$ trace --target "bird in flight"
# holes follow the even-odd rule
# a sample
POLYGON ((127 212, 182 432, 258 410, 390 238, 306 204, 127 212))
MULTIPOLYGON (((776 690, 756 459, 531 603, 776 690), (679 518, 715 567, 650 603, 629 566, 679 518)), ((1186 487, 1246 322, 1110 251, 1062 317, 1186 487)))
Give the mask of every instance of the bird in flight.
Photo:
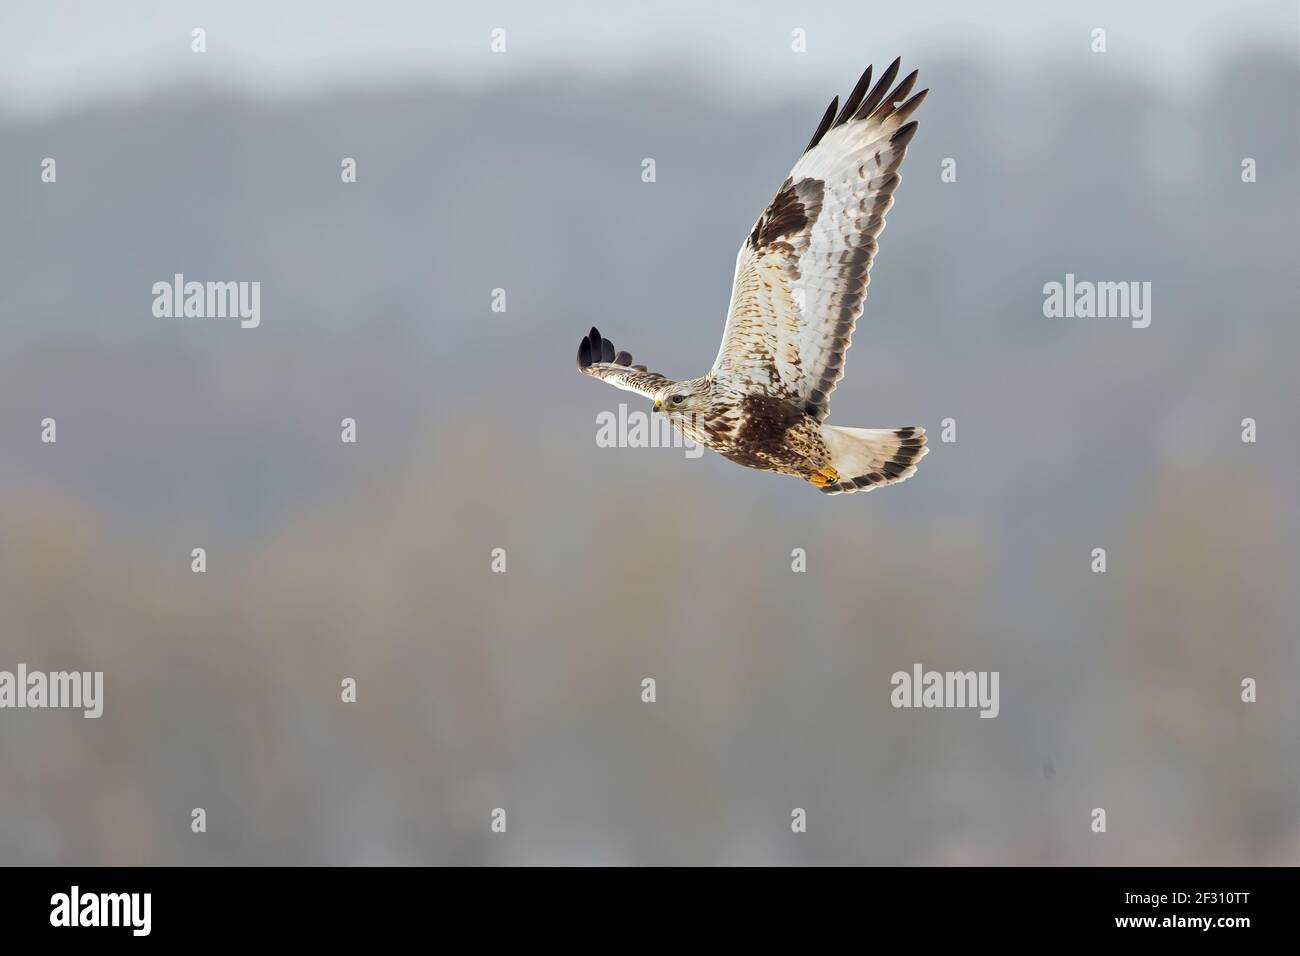
POLYGON ((576 362, 583 373, 647 397, 688 438, 746 467, 799 477, 829 495, 861 491, 905 481, 928 450, 923 427, 853 428, 826 424, 829 397, 844 374, 844 359, 865 300, 871 265, 900 177, 898 171, 918 123, 907 121, 929 90, 910 95, 916 81, 916 70, 894 86, 900 62, 897 58, 874 84, 869 66, 842 107, 833 99, 807 147, 740 247, 722 344, 711 370, 701 377, 680 381, 649 371, 593 328, 581 341, 576 362))

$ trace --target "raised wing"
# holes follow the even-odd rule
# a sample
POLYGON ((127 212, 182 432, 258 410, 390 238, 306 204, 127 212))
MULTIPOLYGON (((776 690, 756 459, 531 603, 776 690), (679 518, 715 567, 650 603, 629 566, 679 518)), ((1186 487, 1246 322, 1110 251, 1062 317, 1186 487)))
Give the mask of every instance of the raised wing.
POLYGON ((917 82, 915 70, 891 90, 900 62, 896 59, 869 91, 872 70, 869 66, 837 115, 838 96, 831 103, 806 150, 755 225, 738 254, 727 325, 711 375, 747 390, 799 402, 818 422, 827 416, 829 397, 843 375, 844 358, 863 306, 876 244, 900 178, 897 171, 918 123, 905 121, 923 101, 928 89, 906 99, 917 82))
POLYGON ((653 398, 673 381, 665 376, 647 371, 645 366, 632 364, 632 356, 627 351, 617 351, 610 340, 602 337, 594 326, 588 335, 581 340, 577 358, 578 367, 584 374, 601 379, 619 388, 653 398))

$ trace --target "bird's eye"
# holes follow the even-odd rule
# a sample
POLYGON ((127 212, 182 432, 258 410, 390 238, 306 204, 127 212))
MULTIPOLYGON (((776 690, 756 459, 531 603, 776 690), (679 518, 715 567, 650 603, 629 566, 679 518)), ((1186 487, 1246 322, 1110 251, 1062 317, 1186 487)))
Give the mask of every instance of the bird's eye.
POLYGON ((684 400, 683 396, 679 394, 676 394, 669 397, 669 402, 674 405, 680 405, 684 400))

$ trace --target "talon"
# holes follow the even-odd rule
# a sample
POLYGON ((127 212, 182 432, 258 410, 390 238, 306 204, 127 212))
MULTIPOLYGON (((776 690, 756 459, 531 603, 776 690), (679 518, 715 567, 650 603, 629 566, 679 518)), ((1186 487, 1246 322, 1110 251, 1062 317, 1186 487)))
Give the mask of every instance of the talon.
POLYGON ((815 486, 821 488, 829 485, 838 480, 838 472, 831 468, 825 468, 812 471, 807 480, 815 486))

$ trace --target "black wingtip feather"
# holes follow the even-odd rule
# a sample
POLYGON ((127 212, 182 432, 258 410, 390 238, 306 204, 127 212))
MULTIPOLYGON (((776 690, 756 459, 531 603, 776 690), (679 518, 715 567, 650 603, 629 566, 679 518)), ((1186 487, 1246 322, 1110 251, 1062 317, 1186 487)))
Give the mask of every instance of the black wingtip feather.
POLYGON ((919 107, 926 97, 929 91, 928 88, 921 91, 896 108, 891 115, 897 117, 897 121, 904 122, 919 107))
POLYGON ((854 119, 862 119, 871 115, 887 93, 897 74, 901 63, 901 57, 895 59, 885 71, 870 92, 865 98, 854 115, 854 119))
POLYGON ((906 146, 910 141, 914 135, 918 126, 918 121, 911 121, 898 129, 892 136, 890 140, 891 145, 898 146, 906 146))
MULTIPOLYGON (((916 83, 919 71, 913 69, 891 92, 890 88, 896 78, 901 65, 901 57, 896 57, 880 76, 875 85, 871 86, 873 67, 868 66, 838 112, 839 98, 833 98, 804 151, 806 153, 818 146, 828 131, 849 121, 867 119, 880 109, 886 115, 897 108, 900 121, 905 120, 920 104, 929 90, 923 90, 910 100, 906 99, 916 83)), ((897 143, 900 137, 897 133, 892 140, 897 143)), ((903 137, 904 146, 911 134, 903 137)))
POLYGON ((890 95, 891 102, 895 105, 900 102, 908 96, 915 85, 919 74, 919 70, 912 70, 894 89, 890 95))
POLYGON ((579 369, 586 369, 595 364, 615 364, 625 367, 630 367, 645 371, 645 366, 632 366, 633 358, 630 352, 617 350, 611 341, 601 335, 598 329, 593 326, 588 334, 581 339, 578 352, 577 361, 579 369))
POLYGON ((873 67, 869 64, 852 92, 845 102, 843 107, 834 121, 833 126, 839 126, 848 120, 857 109, 870 85, 873 67))
POLYGON ((825 134, 831 127, 838 105, 838 95, 832 99, 832 100, 807 147, 804 151, 806 153, 817 146, 825 134))

